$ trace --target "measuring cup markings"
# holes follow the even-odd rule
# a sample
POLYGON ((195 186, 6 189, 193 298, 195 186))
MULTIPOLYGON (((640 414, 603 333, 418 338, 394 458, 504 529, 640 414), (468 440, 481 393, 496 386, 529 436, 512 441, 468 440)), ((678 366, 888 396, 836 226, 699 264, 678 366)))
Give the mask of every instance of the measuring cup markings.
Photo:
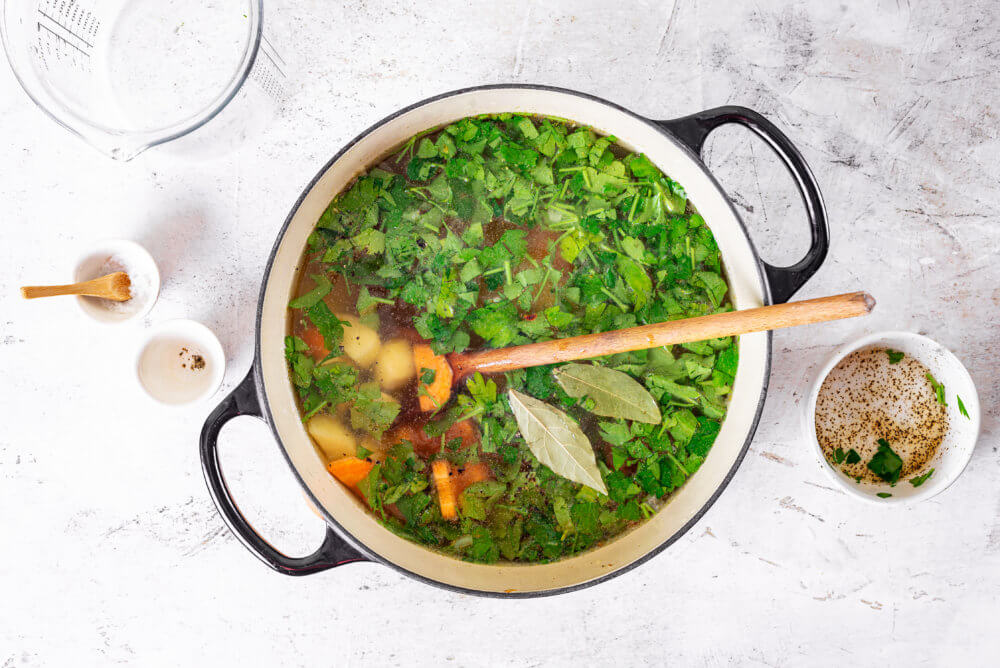
POLYGON ((265 93, 276 101, 280 101, 285 96, 285 81, 287 77, 281 66, 287 65, 284 60, 274 47, 266 35, 262 34, 260 48, 258 54, 264 56, 264 61, 258 60, 251 73, 251 78, 265 93))
POLYGON ((211 129, 223 108, 227 110, 227 126, 242 123, 237 107, 250 112, 243 138, 260 129, 263 115, 272 116, 287 95, 288 64, 261 27, 263 0, 246 0, 242 3, 206 3, 202 0, 3 0, 0 5, 5 50, 18 81, 36 104, 58 122, 106 154, 125 160, 152 146, 181 138, 209 123, 211 129))
POLYGON ((88 11, 73 3, 69 5, 71 12, 66 14, 67 3, 49 0, 41 3, 37 9, 36 22, 37 34, 35 48, 41 67, 50 72, 57 68, 62 68, 77 71, 89 72, 91 68, 91 58, 94 39, 101 23, 88 11))
POLYGON ((74 2, 69 4, 63 0, 42 0, 37 7, 37 26, 40 42, 46 35, 54 41, 45 45, 52 47, 54 51, 59 52, 65 47, 75 50, 80 55, 90 58, 101 23, 99 19, 89 10, 74 2))

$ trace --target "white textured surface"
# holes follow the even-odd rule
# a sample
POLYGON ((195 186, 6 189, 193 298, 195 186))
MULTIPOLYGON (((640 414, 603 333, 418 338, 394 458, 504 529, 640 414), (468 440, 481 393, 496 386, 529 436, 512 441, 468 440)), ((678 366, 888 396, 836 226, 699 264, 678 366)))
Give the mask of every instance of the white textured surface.
MULTIPOLYGON (((154 151, 126 164, 112 163, 60 130, 30 104, 5 66, 0 73, 0 493, 0 665, 358 665, 590 665, 685 664, 802 665, 948 665, 989 663, 1000 648, 995 628, 1000 594, 1000 474, 997 464, 998 270, 998 116, 1000 31, 995 3, 826 3, 636 2, 420 3, 418 9, 379 0, 344 7, 314 0, 286 13, 296 37, 282 49, 301 63, 296 93, 278 122, 235 155, 193 165, 154 151), (219 334, 230 360, 224 391, 249 368, 258 280, 276 231, 305 182, 350 137, 396 108, 447 89, 499 81, 550 83, 594 93, 653 117, 668 118, 727 102, 755 107, 779 123, 803 151, 824 188, 834 234, 831 256, 801 297, 869 288, 881 302, 868 320, 776 334, 771 391, 752 450, 728 490, 695 528, 662 556, 599 587, 545 600, 499 601, 443 593, 371 564, 353 565, 298 580, 270 573, 228 536, 201 481, 195 441, 210 404, 173 411, 154 406, 134 391, 128 366, 141 328, 171 317, 199 318, 219 334), (983 436, 965 476, 938 498, 910 510, 870 508, 830 489, 798 432, 799 401, 812 373, 836 343, 884 327, 924 331, 952 349, 971 368, 985 411, 983 436), (153 251, 164 278, 161 300, 143 324, 99 328, 65 301, 22 302, 15 286, 67 278, 76 248, 100 237, 132 237, 153 251)), ((768 260, 793 261, 807 245, 803 216, 787 175, 744 131, 724 129, 711 138, 707 160, 731 193, 768 260)), ((322 525, 306 508, 264 426, 244 417, 223 432, 224 464, 240 501, 265 535, 289 553, 311 550, 322 525)))

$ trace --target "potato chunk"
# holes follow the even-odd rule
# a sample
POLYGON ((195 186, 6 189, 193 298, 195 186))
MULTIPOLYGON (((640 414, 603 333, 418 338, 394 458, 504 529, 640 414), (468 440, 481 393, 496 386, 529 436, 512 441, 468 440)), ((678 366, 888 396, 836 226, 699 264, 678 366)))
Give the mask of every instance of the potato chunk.
POLYGON ((393 339, 382 345, 375 363, 374 374, 381 387, 387 390, 397 390, 414 377, 415 373, 411 346, 409 342, 404 339, 393 339))
POLYGON ((381 345, 377 332, 368 326, 361 324, 356 316, 343 314, 336 314, 340 320, 348 322, 344 327, 343 346, 345 354, 361 368, 366 369, 370 367, 378 355, 381 345))
POLYGON ((307 430, 309 434, 329 460, 334 460, 344 457, 356 455, 356 439, 353 433, 338 419, 328 414, 322 413, 311 417, 307 424, 307 430))
POLYGON ((361 440, 359 445, 372 453, 365 458, 375 463, 381 463, 384 458, 384 450, 383 445, 369 435, 365 435, 361 440))

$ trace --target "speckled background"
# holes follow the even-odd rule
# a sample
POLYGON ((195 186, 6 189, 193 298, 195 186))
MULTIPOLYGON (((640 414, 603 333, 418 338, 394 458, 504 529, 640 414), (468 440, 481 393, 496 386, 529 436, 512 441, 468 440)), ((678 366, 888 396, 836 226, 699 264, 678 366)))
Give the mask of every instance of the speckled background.
MULTIPOLYGON (((284 10, 275 36, 294 73, 291 96, 277 121, 234 154, 196 164, 157 150, 126 164, 111 162, 58 128, 31 105, 6 67, 0 67, 0 649, 0 666, 45 665, 616 665, 982 665, 993 661, 1000 644, 995 630, 1000 596, 1000 471, 997 452, 998 285, 998 97, 1000 93, 1000 12, 994 2, 648 2, 520 2, 333 3, 314 0, 284 10), (750 454, 727 492, 690 533, 660 557, 600 587, 546 600, 499 601, 442 593, 372 564, 353 565, 299 580, 270 573, 226 532, 205 490, 194 443, 211 403, 179 410, 158 409, 137 393, 129 371, 140 330, 170 317, 196 317, 217 331, 229 356, 225 391, 249 368, 258 279, 277 230, 303 185, 346 140, 398 107, 446 90, 490 82, 544 82, 600 95, 651 117, 668 118, 725 103, 745 104, 771 116, 801 148, 824 188, 834 236, 829 260, 800 296, 869 289, 880 302, 870 319, 777 333, 771 392, 750 454), (919 507, 901 510, 859 505, 831 487, 799 434, 799 402, 819 363, 846 339, 887 327, 929 333, 964 360, 978 384, 985 412, 982 438, 966 473, 951 489, 919 507), (16 286, 67 278, 77 248, 101 237, 132 237, 152 250, 165 277, 160 301, 145 322, 120 328, 98 328, 66 301, 22 301, 16 286)), ((793 262, 808 245, 802 210, 789 178, 763 146, 740 129, 723 129, 711 137, 706 159, 743 213, 766 259, 793 262)), ((296 554, 312 549, 321 533, 263 425, 244 417, 223 432, 224 466, 245 511, 276 546, 296 554)))

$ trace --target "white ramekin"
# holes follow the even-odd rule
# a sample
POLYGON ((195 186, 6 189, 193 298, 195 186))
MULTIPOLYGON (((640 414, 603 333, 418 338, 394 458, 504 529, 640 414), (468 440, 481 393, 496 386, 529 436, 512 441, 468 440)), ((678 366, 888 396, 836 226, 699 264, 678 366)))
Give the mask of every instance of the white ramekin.
POLYGON ((190 405, 205 400, 216 393, 224 377, 226 362, 224 350, 216 335, 206 326, 196 321, 187 319, 175 319, 162 322, 145 331, 136 350, 133 363, 134 374, 136 383, 151 400, 161 405, 174 407, 190 405), (187 341, 197 347, 209 359, 211 375, 204 391, 186 401, 168 402, 154 395, 144 384, 140 367, 143 354, 150 344, 161 337, 187 341))
POLYGON ((134 286, 141 280, 143 284, 143 302, 132 309, 125 311, 118 311, 107 308, 98 298, 77 296, 76 301, 85 315, 98 322, 106 324, 117 324, 140 320, 150 312, 158 298, 161 280, 159 270, 153 258, 145 248, 133 241, 120 239, 98 241, 84 249, 77 258, 73 272, 73 282, 79 282, 93 279, 102 275, 102 265, 111 257, 126 257, 132 273, 131 277, 134 286))
POLYGON ((863 500, 880 504, 910 504, 933 497, 947 488, 959 477, 971 458, 980 430, 980 406, 977 391, 969 373, 955 355, 935 341, 913 332, 890 331, 871 334, 849 343, 837 350, 822 368, 810 389, 804 408, 803 421, 804 438, 810 443, 820 465, 834 482, 850 496, 863 500), (868 483, 860 484, 830 463, 826 458, 816 436, 815 411, 819 391, 830 372, 848 355, 854 351, 872 347, 887 348, 899 351, 914 358, 926 366, 934 377, 945 386, 949 424, 949 431, 933 459, 927 464, 927 469, 934 468, 934 474, 917 488, 902 479, 893 487, 886 483, 880 485, 868 483), (968 414, 968 419, 960 413, 955 395, 960 395, 968 414), (892 497, 880 498, 877 493, 890 493, 892 497))

